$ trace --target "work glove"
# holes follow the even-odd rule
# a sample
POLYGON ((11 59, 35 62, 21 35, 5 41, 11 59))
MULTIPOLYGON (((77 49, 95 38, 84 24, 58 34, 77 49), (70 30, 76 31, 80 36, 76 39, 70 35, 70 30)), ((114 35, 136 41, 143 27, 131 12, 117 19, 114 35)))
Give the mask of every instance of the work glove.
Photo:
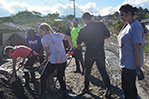
POLYGON ((68 57, 74 54, 74 49, 70 49, 67 53, 66 56, 68 57))
POLYGON ((142 71, 140 66, 136 66, 136 74, 138 78, 138 80, 143 80, 144 78, 144 76, 143 71, 142 71))

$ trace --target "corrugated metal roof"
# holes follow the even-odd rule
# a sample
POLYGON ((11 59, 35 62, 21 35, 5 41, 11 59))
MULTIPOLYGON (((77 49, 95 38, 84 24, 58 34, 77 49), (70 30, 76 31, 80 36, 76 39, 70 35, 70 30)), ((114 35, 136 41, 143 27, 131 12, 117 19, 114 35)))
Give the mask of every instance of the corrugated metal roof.
POLYGON ((9 30, 15 30, 17 29, 12 27, 2 24, 0 24, 0 29, 9 30))
POLYGON ((149 18, 145 19, 143 19, 139 22, 142 23, 149 23, 149 18))
POLYGON ((18 30, 23 30, 21 31, 33 29, 36 29, 30 26, 18 25, 19 24, 10 23, 6 22, 8 23, 2 23, 4 24, 11 27, 16 28, 18 30))
POLYGON ((27 31, 25 30, 36 29, 30 26, 26 26, 12 23, 8 22, 0 24, 0 29, 14 30, 27 31))

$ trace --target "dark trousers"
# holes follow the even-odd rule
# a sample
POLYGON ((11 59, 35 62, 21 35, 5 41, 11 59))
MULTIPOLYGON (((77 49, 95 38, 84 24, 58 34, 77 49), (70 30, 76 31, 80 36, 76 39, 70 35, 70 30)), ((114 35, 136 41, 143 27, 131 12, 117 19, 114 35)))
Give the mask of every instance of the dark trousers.
POLYGON ((124 68, 122 70, 122 88, 124 92, 125 98, 126 99, 137 99, 137 95, 136 80, 136 70, 132 70, 124 68))
POLYGON ((89 78, 93 64, 95 61, 97 66, 97 67, 102 77, 103 81, 104 82, 106 87, 109 89, 111 88, 110 80, 106 70, 105 63, 105 58, 103 57, 98 58, 94 58, 86 56, 85 61, 85 89, 88 89, 89 87, 89 78))
MULTIPOLYGON (((32 67, 37 60, 38 58, 38 56, 32 56, 31 58, 30 56, 25 64, 24 68, 28 67, 32 67)), ((35 79, 35 72, 24 72, 25 76, 24 74, 25 80, 26 82, 24 83, 29 84, 30 76, 31 74, 31 80, 34 81, 35 79)))
POLYGON ((76 67, 76 71, 80 71, 80 62, 82 67, 83 73, 84 71, 84 64, 82 52, 82 48, 79 49, 75 49, 74 51, 74 55, 73 56, 75 59, 76 67))
POLYGON ((66 63, 67 65, 66 61, 65 63, 57 64, 52 64, 49 62, 44 71, 42 75, 41 76, 40 81, 41 79, 41 94, 45 93, 46 89, 46 81, 49 76, 57 69, 57 78, 60 84, 62 90, 66 90, 66 85, 64 76, 65 76, 66 63))

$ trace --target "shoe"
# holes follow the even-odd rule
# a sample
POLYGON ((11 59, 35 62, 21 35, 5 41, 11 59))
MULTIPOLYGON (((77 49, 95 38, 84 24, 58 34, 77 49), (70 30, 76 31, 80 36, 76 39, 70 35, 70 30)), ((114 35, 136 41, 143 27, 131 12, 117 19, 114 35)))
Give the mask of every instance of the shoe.
POLYGON ((107 88, 105 95, 104 94, 105 98, 110 98, 110 97, 112 93, 112 88, 108 89, 107 88))

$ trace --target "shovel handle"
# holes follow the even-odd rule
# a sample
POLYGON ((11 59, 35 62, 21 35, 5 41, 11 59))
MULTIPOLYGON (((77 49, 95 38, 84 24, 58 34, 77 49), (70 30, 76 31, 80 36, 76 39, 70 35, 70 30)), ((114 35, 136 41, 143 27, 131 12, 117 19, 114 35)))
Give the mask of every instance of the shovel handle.
POLYGON ((22 64, 20 67, 19 65, 19 69, 18 67, 15 72, 11 73, 9 78, 8 79, 9 82, 10 80, 17 71, 22 67, 24 66, 22 64))

